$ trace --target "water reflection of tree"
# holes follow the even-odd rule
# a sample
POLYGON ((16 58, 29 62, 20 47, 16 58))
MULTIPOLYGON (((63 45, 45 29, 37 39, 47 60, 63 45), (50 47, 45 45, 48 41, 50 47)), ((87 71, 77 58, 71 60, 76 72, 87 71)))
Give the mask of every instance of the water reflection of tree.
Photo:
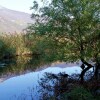
POLYGON ((13 59, 6 59, 5 61, 5 59, 1 61, 0 74, 1 75, 7 75, 5 76, 13 75, 17 75, 25 73, 29 71, 31 71, 35 70, 37 66, 34 66, 35 62, 35 61, 30 60, 33 58, 31 57, 19 56, 13 59), (34 62, 32 65, 31 61, 34 62))
POLYGON ((23 93, 19 95, 14 95, 9 99, 12 100, 34 100, 34 88, 27 88, 28 93, 23 93))
POLYGON ((15 58, 11 59, 5 59, 0 62, 0 75, 2 78, 2 75, 10 76, 13 75, 18 75, 26 73, 32 71, 34 71, 40 68, 41 67, 42 67, 47 64, 50 64, 51 62, 51 61, 44 59, 43 56, 38 55, 34 55, 29 57, 23 56, 19 56, 15 58))

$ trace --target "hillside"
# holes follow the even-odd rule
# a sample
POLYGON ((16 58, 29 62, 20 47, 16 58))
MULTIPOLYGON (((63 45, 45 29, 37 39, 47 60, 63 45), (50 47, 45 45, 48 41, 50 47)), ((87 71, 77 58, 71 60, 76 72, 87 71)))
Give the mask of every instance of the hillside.
POLYGON ((26 28, 27 24, 28 23, 32 23, 32 21, 30 17, 30 14, 29 14, 22 12, 11 10, 4 7, 0 6, 0 33, 3 32, 7 32, 8 33, 9 32, 14 33, 16 30, 16 32, 20 32, 24 29, 26 28))

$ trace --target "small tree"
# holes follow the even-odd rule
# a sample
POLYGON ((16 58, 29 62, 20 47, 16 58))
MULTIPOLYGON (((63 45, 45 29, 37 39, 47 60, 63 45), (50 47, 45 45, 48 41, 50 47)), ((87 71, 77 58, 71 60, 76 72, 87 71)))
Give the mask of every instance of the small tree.
MULTIPOLYGON (((63 59, 67 61, 74 61, 81 60, 83 64, 82 65, 81 67, 85 65, 88 67, 83 68, 83 70, 81 73, 81 78, 82 82, 84 79, 83 77, 86 71, 93 67, 95 67, 95 77, 97 78, 99 72, 98 71, 100 68, 100 26, 100 0, 51 0, 51 2, 49 5, 45 5, 44 3, 43 7, 39 7, 37 2, 35 0, 34 3, 34 7, 33 5, 32 9, 39 11, 39 14, 32 14, 32 18, 37 18, 36 22, 34 25, 30 25, 27 30, 31 33, 35 32, 34 33, 47 36, 53 38, 61 48, 58 49, 61 51, 59 54, 63 53, 63 59), (90 61, 97 63, 94 65, 90 64, 89 62, 90 61)), ((48 1, 46 0, 42 0, 42 2, 48 1)))

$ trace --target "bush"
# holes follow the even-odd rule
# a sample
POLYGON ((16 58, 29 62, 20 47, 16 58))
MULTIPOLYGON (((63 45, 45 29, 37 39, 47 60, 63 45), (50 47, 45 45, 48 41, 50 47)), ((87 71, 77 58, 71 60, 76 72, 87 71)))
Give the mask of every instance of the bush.
POLYGON ((11 45, 7 45, 4 41, 0 40, 0 58, 7 56, 10 56, 14 55, 15 51, 16 53, 15 48, 9 46, 11 45))
POLYGON ((14 55, 23 55, 29 53, 31 53, 29 48, 26 47, 25 36, 22 34, 21 33, 19 34, 15 33, 17 34, 9 34, 11 35, 7 34, 4 34, 0 36, 0 56, 6 55, 7 56, 8 56, 11 55, 9 56, 14 55))
POLYGON ((72 90, 71 91, 71 92, 63 94, 63 99, 61 100, 67 100, 65 99, 72 100, 94 100, 94 98, 91 93, 91 92, 87 90, 81 86, 79 87, 77 87, 72 90))

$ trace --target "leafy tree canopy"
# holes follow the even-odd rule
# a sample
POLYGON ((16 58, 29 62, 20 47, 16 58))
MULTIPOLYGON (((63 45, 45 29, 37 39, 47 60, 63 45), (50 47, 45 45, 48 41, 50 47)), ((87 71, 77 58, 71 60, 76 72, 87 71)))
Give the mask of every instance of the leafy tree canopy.
POLYGON ((98 58, 100 55, 100 0, 51 0, 51 4, 47 5, 45 3, 48 0, 43 0, 41 1, 45 4, 41 7, 39 7, 37 2, 35 0, 32 8, 35 12, 37 9, 38 13, 34 13, 32 14, 32 18, 36 18, 36 22, 35 24, 28 27, 28 31, 31 33, 35 33, 40 35, 44 35, 50 37, 52 37, 57 43, 59 47, 60 53, 58 54, 63 54, 63 59, 70 61, 75 61, 79 59, 82 59, 89 60, 92 58, 98 58), (61 48, 63 49, 60 49, 61 48))
POLYGON ((43 3, 44 1, 44 5, 41 7, 39 7, 37 2, 35 0, 32 8, 34 11, 38 11, 38 13, 34 13, 32 14, 32 18, 36 18, 36 23, 32 25, 29 26, 27 30, 28 30, 29 33, 34 33, 36 34, 45 36, 49 38, 52 38, 53 40, 57 45, 57 51, 56 49, 58 58, 62 59, 64 61, 76 61, 81 60, 83 64, 82 63, 81 67, 83 70, 80 76, 82 81, 84 80, 83 76, 84 76, 86 71, 90 69, 91 67, 95 67, 95 70, 94 75, 97 80, 98 78, 100 67, 100 0, 51 0, 51 4, 50 2, 48 6, 46 3, 47 0, 42 0, 43 3), (90 64, 90 61, 95 62, 95 65, 90 64), (87 65, 87 67, 83 66, 86 65, 87 65))

